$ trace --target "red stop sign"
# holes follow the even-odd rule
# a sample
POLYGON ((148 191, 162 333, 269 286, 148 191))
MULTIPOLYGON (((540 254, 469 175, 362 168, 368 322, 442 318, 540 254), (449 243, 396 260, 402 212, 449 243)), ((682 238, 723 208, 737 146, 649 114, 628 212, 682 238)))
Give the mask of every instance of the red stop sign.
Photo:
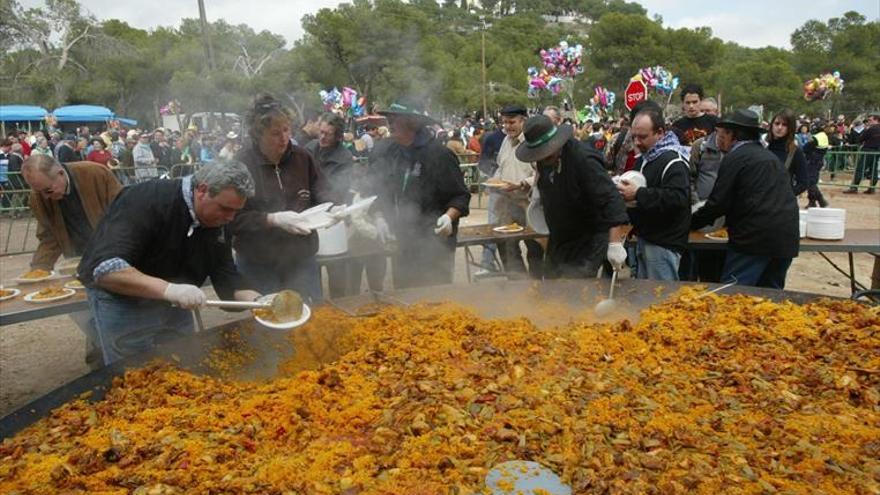
POLYGON ((625 99, 624 103, 627 109, 631 110, 641 101, 647 100, 648 96, 648 90, 646 85, 641 80, 636 80, 630 82, 625 91, 625 99))

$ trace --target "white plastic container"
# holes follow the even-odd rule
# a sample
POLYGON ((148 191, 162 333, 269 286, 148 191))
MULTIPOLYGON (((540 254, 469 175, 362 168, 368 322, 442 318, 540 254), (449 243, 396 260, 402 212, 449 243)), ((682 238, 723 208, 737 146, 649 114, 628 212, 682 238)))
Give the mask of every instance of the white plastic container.
POLYGON ((318 255, 326 256, 342 254, 348 252, 348 239, 347 230, 345 222, 339 222, 330 227, 317 230, 319 241, 318 255))
POLYGON ((542 204, 539 198, 530 202, 526 212, 527 225, 532 228, 537 234, 548 235, 549 231, 546 221, 542 204))
POLYGON ((845 234, 845 228, 846 210, 835 208, 808 208, 807 223, 806 233, 808 237, 821 240, 839 240, 844 238, 845 234))

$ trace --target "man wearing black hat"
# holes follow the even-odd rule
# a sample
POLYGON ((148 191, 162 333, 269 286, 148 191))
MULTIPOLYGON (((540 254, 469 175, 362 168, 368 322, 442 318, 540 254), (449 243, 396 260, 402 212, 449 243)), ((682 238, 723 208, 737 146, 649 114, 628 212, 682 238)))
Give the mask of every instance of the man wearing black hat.
POLYGON ((726 215, 729 238, 721 281, 737 281, 739 284, 784 289, 786 275, 794 257, 799 253, 799 217, 797 201, 790 186, 789 176, 782 163, 759 143, 762 131, 757 113, 742 108, 723 118, 716 126, 716 141, 720 150, 725 153, 714 187, 705 205, 693 214, 690 228, 694 230, 711 223, 718 217, 726 215))
MULTIPOLYGON (((519 160, 515 154, 517 147, 524 141, 523 128, 527 115, 527 110, 518 104, 504 107, 501 112, 503 129, 506 135, 501 145, 497 158, 498 167, 492 177, 501 184, 496 191, 490 189, 490 194, 495 194, 496 198, 492 205, 497 225, 505 225, 515 222, 521 225, 526 225, 526 210, 529 202, 528 185, 534 182, 533 177, 535 173, 532 163, 519 160)), ((500 256, 506 272, 526 272, 518 240, 500 243, 500 256)), ((543 249, 539 243, 533 240, 525 241, 530 275, 535 278, 541 278, 543 274, 543 249)))
POLYGON ((628 221, 625 204, 604 169, 602 155, 573 138, 573 131, 570 125, 555 126, 549 117, 540 114, 527 120, 524 127, 524 142, 516 149, 516 157, 522 162, 537 162, 537 184, 549 233, 545 277, 589 278, 595 277, 606 256, 614 270, 619 270, 626 262, 626 251, 623 246, 624 226, 628 221))
POLYGON ((398 251, 393 261, 394 287, 403 288, 452 283, 458 219, 469 214, 470 193, 465 184, 458 160, 454 153, 436 139, 428 126, 437 123, 412 104, 394 103, 387 111, 379 112, 388 118, 393 136, 377 143, 370 157, 373 191, 380 198, 377 202, 398 241, 398 251))

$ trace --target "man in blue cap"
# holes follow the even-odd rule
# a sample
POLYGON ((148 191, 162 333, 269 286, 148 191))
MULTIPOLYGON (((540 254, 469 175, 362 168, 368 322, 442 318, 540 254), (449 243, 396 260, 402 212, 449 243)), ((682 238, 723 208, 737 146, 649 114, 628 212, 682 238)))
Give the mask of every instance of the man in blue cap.
MULTIPOLYGON (((502 109, 501 114, 505 136, 497 156, 498 167, 492 178, 501 185, 489 193, 497 196, 491 206, 494 211, 497 226, 515 223, 526 226, 526 212, 529 202, 529 184, 534 182, 535 169, 532 163, 519 160, 515 153, 517 148, 524 140, 523 129, 527 116, 527 110, 519 105, 511 105, 502 109)), ((525 272, 526 268, 522 258, 519 241, 509 241, 499 244, 499 252, 506 272, 525 272)), ((540 244, 534 240, 528 240, 524 242, 527 250, 528 272, 534 278, 542 279, 544 251, 540 244)))

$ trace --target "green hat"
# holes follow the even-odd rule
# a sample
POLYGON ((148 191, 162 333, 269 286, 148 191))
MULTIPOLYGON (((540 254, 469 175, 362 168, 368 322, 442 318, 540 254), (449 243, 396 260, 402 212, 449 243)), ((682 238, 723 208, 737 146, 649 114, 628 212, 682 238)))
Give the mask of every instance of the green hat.
POLYGON ((524 162, 534 162, 539 161, 551 155, 561 148, 573 135, 573 130, 570 125, 564 124, 557 127, 546 115, 538 115, 530 118, 525 122, 523 130, 524 141, 516 149, 515 154, 517 159, 524 162))
POLYGON ((438 124, 438 122, 424 113, 423 108, 419 105, 410 102, 400 101, 392 104, 387 110, 377 112, 381 115, 391 118, 404 116, 412 118, 417 121, 422 125, 426 126, 431 125, 438 124))

